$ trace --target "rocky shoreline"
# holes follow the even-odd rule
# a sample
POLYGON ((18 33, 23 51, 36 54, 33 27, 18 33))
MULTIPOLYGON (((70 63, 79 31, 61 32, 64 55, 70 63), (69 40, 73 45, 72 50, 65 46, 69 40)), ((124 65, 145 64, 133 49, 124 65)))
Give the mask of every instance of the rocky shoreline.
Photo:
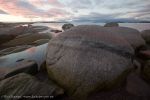
POLYGON ((66 24, 62 26, 62 30, 57 30, 53 29, 48 32, 44 30, 50 30, 48 27, 40 26, 33 26, 30 24, 23 25, 18 24, 10 25, 3 25, 0 22, 0 92, 0 96, 2 100, 19 100, 40 98, 41 99, 66 100, 150 100, 150 30, 147 30, 140 32, 138 30, 126 27, 122 27, 117 23, 108 23, 104 26, 96 25, 83 25, 75 26, 72 24, 66 24), (56 37, 52 34, 60 34, 56 36, 56 37))

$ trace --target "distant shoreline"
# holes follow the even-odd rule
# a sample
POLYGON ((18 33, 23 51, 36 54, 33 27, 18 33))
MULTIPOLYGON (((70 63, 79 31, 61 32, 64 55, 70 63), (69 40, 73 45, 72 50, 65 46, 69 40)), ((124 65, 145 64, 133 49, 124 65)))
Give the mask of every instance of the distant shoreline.
MULTIPOLYGON (((64 21, 64 22, 60 22, 60 21, 57 22, 57 21, 36 21, 36 22, 0 22, 0 24, 34 24, 34 23, 74 23, 74 22, 66 22, 64 21)), ((141 21, 141 22, 115 22, 115 23, 150 23, 150 21, 141 21)), ((108 23, 108 22, 98 22, 98 23, 108 23)), ((76 23, 76 22, 75 22, 76 23)), ((79 22, 80 23, 80 22, 79 22)), ((81 23, 82 23, 82 22, 81 23)), ((93 22, 94 23, 94 22, 93 22)))

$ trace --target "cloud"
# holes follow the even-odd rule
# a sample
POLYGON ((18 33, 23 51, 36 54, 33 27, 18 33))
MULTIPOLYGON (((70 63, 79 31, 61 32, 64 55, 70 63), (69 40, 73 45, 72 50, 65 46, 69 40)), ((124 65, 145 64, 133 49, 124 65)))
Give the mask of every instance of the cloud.
POLYGON ((0 9, 1 9, 8 13, 12 15, 17 15, 15 16, 19 15, 17 16, 21 15, 22 16, 27 15, 25 16, 31 15, 35 15, 38 13, 36 12, 32 11, 35 10, 33 8, 35 7, 33 7, 27 3, 25 3, 25 2, 21 0, 22 1, 18 0, 15 0, 10 2, 10 0, 5 1, 7 0, 0 0, 0 9), (30 9, 31 8, 33 9, 30 9))
POLYGON ((119 18, 118 16, 122 15, 120 14, 122 13, 114 14, 102 14, 94 12, 91 13, 87 15, 84 15, 76 17, 73 18, 72 22, 85 22, 92 23, 96 23, 105 22, 103 23, 110 22, 138 22, 140 21, 133 18, 119 18))
POLYGON ((55 7, 56 8, 63 7, 65 6, 58 1, 56 0, 27 0, 28 2, 37 7, 43 9, 41 8, 49 7, 47 8, 55 7))
POLYGON ((48 1, 49 4, 54 5, 59 7, 63 7, 63 3, 62 5, 58 0, 45 0, 48 1))
POLYGON ((8 13, 12 15, 21 16, 32 18, 33 16, 33 18, 40 17, 56 17, 65 16, 65 13, 66 15, 70 13, 67 13, 68 12, 62 9, 57 9, 53 7, 45 10, 43 9, 39 9, 44 6, 41 4, 45 4, 48 5, 53 4, 53 6, 56 5, 54 6, 59 6, 63 7, 62 6, 57 0, 26 0, 28 1, 22 0, 6 0, 8 1, 4 0, 0 0, 0 9, 1 9, 8 13))
POLYGON ((150 17, 150 4, 149 0, 124 0, 126 1, 120 0, 77 0, 79 1, 75 0, 0 0, 0 13, 6 13, 15 16, 21 16, 27 18, 51 18, 57 20, 61 20, 61 19, 65 20, 65 19, 77 21, 98 21, 96 20, 102 21, 115 20, 120 19, 118 20, 124 19, 122 20, 126 19, 128 20, 130 19, 134 20, 139 19, 143 19, 150 20, 149 15, 150 17))

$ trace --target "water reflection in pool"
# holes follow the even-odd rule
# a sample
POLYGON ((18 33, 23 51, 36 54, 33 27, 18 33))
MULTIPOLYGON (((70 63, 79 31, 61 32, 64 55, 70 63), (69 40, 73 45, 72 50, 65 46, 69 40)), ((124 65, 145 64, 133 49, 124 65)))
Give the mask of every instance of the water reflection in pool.
POLYGON ((0 67, 12 67, 10 66, 15 65, 18 60, 22 59, 33 60, 37 62, 38 66, 39 66, 45 61, 46 57, 46 51, 48 43, 35 47, 33 47, 21 52, 17 53, 10 54, 5 56, 0 57, 0 67))

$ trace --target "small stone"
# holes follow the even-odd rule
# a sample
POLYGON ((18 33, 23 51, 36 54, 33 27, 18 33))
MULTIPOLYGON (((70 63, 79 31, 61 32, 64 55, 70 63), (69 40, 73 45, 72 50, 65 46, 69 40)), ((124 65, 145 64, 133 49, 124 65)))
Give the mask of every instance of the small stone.
POLYGON ((65 31, 75 26, 72 24, 64 24, 62 27, 63 30, 65 31))

